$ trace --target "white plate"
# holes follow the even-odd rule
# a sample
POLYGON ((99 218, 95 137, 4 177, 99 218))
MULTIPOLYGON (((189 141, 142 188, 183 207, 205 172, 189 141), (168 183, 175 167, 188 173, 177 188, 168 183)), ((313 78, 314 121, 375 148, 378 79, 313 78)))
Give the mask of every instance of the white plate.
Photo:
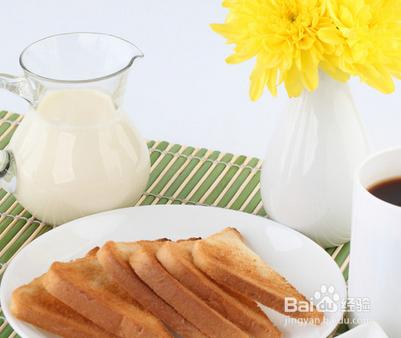
POLYGON ((377 322, 369 322, 358 326, 347 332, 337 337, 340 338, 389 338, 388 336, 380 326, 377 322))
POLYGON ((333 331, 343 315, 341 304, 346 300, 346 287, 344 279, 335 262, 323 249, 300 233, 264 218, 243 213, 218 208, 191 206, 146 206, 116 210, 79 219, 61 226, 45 234, 28 245, 13 259, 3 277, 0 293, 1 304, 6 318, 18 334, 24 338, 55 337, 16 319, 10 312, 10 304, 11 294, 14 289, 45 272, 53 261, 66 261, 81 256, 94 246, 102 245, 106 240, 125 241, 133 241, 141 239, 155 239, 165 237, 176 239, 198 236, 206 236, 229 226, 234 226, 240 230, 251 247, 267 262, 285 277, 308 298, 321 291, 322 286, 335 292, 321 295, 321 299, 334 298, 337 311, 325 313, 325 321, 321 326, 301 325, 288 320, 288 318, 271 310, 266 310, 272 320, 283 332, 285 338, 326 337, 333 331), (339 297, 332 297, 335 293, 339 297))

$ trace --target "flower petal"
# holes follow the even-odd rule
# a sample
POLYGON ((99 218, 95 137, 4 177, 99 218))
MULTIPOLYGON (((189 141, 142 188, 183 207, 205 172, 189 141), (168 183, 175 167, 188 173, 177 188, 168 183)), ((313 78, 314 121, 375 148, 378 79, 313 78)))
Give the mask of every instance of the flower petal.
POLYGON ((332 44, 335 45, 340 44, 344 42, 344 40, 339 31, 339 30, 334 27, 324 27, 319 30, 317 34, 319 38, 320 39, 324 42, 328 44, 332 44))
POLYGON ((340 6, 340 19, 344 26, 349 27, 349 28, 353 26, 354 20, 352 12, 346 7, 344 6, 340 6))
POLYGON ((267 76, 266 71, 261 64, 257 62, 251 74, 250 79, 251 84, 250 87, 250 92, 249 92, 251 100, 255 101, 260 98, 263 92, 266 82, 267 79, 266 74, 267 76))
POLYGON ((298 70, 295 64, 291 67, 291 68, 286 74, 284 78, 285 87, 290 98, 291 97, 297 97, 301 94, 303 90, 303 86, 300 79, 300 75, 298 70))
POLYGON ((349 74, 345 72, 338 68, 338 67, 334 61, 330 61, 330 59, 326 59, 328 60, 323 60, 320 64, 320 68, 333 78, 338 81, 343 82, 345 82, 349 80, 349 74))
POLYGON ((300 40, 298 44, 300 49, 305 50, 307 50, 311 48, 315 42, 315 39, 308 35, 304 35, 302 39, 300 40))
POLYGON ((273 96, 277 96, 277 77, 278 69, 276 68, 272 69, 271 68, 268 72, 267 70, 267 85, 270 92, 273 96))
POLYGON ((394 92, 395 88, 395 84, 390 75, 386 70, 379 66, 368 65, 370 66, 360 66, 361 69, 359 73, 362 80, 371 86, 375 88, 384 94, 388 94, 394 92))
POLYGON ((310 91, 312 91, 316 89, 319 83, 318 69, 318 65, 314 59, 311 53, 302 52, 301 56, 302 68, 300 69, 302 82, 306 88, 310 91))

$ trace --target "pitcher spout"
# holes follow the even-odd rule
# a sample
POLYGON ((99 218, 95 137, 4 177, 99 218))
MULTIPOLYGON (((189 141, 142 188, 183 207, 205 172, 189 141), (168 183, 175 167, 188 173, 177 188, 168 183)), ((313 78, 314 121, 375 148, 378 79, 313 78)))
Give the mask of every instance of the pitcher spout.
POLYGON ((131 55, 130 60, 128 64, 128 67, 132 66, 134 62, 135 62, 138 60, 143 58, 144 56, 144 54, 136 45, 129 41, 121 38, 118 38, 125 42, 129 44, 131 48, 131 55))

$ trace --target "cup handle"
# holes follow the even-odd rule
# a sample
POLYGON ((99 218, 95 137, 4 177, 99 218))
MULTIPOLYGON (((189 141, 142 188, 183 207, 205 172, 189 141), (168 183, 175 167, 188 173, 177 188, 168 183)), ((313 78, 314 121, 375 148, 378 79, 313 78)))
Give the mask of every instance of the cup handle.
MULTIPOLYGON (((13 153, 9 150, 0 150, 0 186, 8 192, 13 194, 16 190, 17 183, 16 180, 16 174, 17 172, 15 159, 13 153)), ((24 77, 20 77, 12 75, 0 73, 0 89, 4 89, 19 96, 25 100, 32 104, 33 100, 32 89, 28 80, 24 77)))

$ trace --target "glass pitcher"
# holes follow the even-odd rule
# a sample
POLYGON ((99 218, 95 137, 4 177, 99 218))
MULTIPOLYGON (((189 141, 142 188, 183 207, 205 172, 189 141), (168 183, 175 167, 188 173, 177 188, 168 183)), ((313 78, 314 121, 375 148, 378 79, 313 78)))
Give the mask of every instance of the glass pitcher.
POLYGON ((15 195, 19 202, 36 217, 50 224, 57 225, 79 217, 106 210, 130 206, 138 200, 146 186, 150 170, 149 153, 145 142, 122 109, 121 105, 129 71, 134 61, 143 56, 142 52, 128 41, 108 34, 92 33, 66 33, 45 38, 30 45, 21 53, 20 64, 24 71, 22 78, 0 73, 0 87, 18 95, 29 102, 30 107, 16 131, 8 147, 0 153, 0 174, 2 186, 15 195))

